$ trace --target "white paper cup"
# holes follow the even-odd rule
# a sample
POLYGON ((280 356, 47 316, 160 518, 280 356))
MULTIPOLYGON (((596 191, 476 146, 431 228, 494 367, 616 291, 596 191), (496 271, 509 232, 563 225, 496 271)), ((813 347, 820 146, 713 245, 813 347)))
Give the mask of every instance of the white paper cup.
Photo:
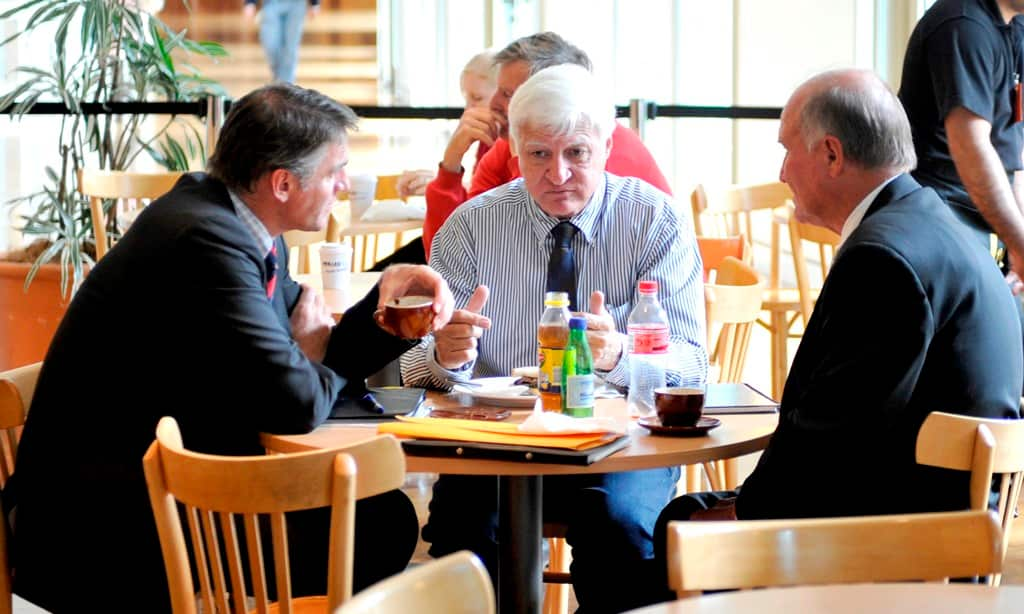
POLYGON ((351 212, 351 221, 358 222, 373 203, 376 190, 377 179, 376 175, 364 174, 366 175, 353 175, 349 177, 349 193, 351 212))
POLYGON ((350 276, 352 257, 352 249, 349 245, 338 243, 325 243, 320 248, 322 282, 324 290, 343 290, 347 291, 350 284, 350 276))

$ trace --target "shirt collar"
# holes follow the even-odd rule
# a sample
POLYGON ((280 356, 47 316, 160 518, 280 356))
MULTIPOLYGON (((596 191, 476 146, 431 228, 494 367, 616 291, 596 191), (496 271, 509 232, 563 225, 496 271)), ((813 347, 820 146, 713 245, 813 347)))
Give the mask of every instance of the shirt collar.
POLYGON ((262 222, 259 219, 236 193, 232 190, 228 188, 228 193, 235 209, 236 213, 252 236, 261 254, 265 254, 270 251, 273 244, 273 238, 262 222))
POLYGON ((885 180, 865 196, 862 200, 851 212, 848 216, 843 225, 839 243, 837 249, 842 246, 853 232, 859 225, 877 196, 885 187, 899 175, 897 174, 885 180))
MULTIPOLYGON (((605 194, 608 185, 606 172, 602 172, 594 191, 587 203, 578 213, 568 220, 578 229, 588 244, 593 241, 597 225, 602 215, 606 200, 605 194)), ((527 195, 530 205, 527 217, 538 241, 542 245, 556 224, 562 221, 545 213, 534 199, 526 190, 524 181, 522 188, 527 195)))

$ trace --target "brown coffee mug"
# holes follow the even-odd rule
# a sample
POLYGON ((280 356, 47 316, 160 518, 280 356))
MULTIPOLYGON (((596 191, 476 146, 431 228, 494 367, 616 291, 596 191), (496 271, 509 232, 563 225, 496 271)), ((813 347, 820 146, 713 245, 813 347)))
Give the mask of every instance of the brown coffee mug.
POLYGON ((374 317, 381 328, 393 335, 406 339, 418 339, 424 337, 432 331, 432 323, 435 315, 433 309, 433 298, 428 296, 406 296, 390 300, 383 308, 376 311, 374 317))
POLYGON ((705 390, 698 388, 663 387, 654 389, 655 403, 657 414, 663 426, 694 426, 702 416, 704 404, 705 390))

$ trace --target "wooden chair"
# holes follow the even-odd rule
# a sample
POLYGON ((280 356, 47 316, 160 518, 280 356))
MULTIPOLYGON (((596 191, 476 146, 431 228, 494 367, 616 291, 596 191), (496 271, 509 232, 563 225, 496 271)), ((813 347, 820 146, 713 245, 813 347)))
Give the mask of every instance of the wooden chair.
POLYGON ((683 597, 710 590, 813 584, 829 584, 919 580, 933 581, 995 573, 1001 570, 1002 532, 993 513, 972 510, 957 512, 791 520, 670 522, 668 528, 668 562, 670 587, 683 597))
POLYGON ((183 448, 180 432, 174 418, 164 417, 158 425, 156 439, 144 456, 143 464, 166 568, 174 613, 193 614, 197 611, 193 575, 177 503, 184 505, 200 590, 203 613, 246 612, 243 573, 243 565, 250 573, 256 612, 329 612, 351 597, 355 501, 401 487, 404 481, 405 461, 398 441, 386 435, 343 448, 262 456, 234 457, 194 453, 183 448), (332 508, 329 544, 328 596, 292 599, 284 512, 328 506, 332 508), (268 602, 268 587, 263 568, 264 552, 259 528, 261 516, 270 522, 274 563, 274 580, 279 600, 272 608, 268 602), (238 537, 237 519, 243 523, 248 558, 243 562, 238 537), (224 557, 219 556, 223 543, 224 557))
MULTIPOLYGON (((718 266, 716 284, 705 284, 705 301, 708 337, 709 363, 718 370, 717 382, 722 383, 741 383, 752 330, 761 310, 764 283, 759 274, 751 266, 727 255, 718 266)), ((736 459, 726 459, 721 462, 709 462, 703 464, 711 490, 731 489, 737 487, 738 473, 736 459)), ((687 466, 687 492, 698 491, 697 466, 687 466)))
POLYGON ((822 282, 826 277, 840 239, 839 235, 823 227, 797 221, 791 206, 786 209, 784 217, 789 233, 800 304, 800 309, 805 329, 821 287, 811 288, 809 277, 809 269, 803 248, 805 241, 817 245, 819 270, 822 282))
MULTIPOLYGON (((18 444, 28 408, 42 362, 29 365, 0 373, 0 490, 4 487, 14 471, 18 444)), ((8 521, 4 517, 0 527, 0 614, 11 614, 13 610, 12 597, 12 578, 8 546, 8 521)))
POLYGON ((125 212, 141 208, 150 201, 168 192, 181 176, 182 172, 140 173, 87 169, 79 169, 79 188, 82 194, 89 198, 92 223, 96 244, 96 261, 102 258, 112 245, 114 241, 109 231, 115 230, 116 215, 110 215, 111 212, 125 212))
POLYGON ((741 235, 722 237, 697 237, 698 248, 702 258, 704 282, 708 282, 711 276, 711 272, 717 270, 725 257, 730 256, 748 264, 751 262, 751 251, 745 237, 741 235))
POLYGON ((771 335, 772 392, 774 398, 780 398, 788 367, 787 344, 792 323, 790 315, 799 313, 800 303, 798 288, 782 287, 780 271, 781 250, 780 241, 780 225, 775 222, 774 210, 787 205, 792 200, 792 192, 786 184, 780 182, 730 187, 710 192, 699 184, 690 195, 695 231, 698 236, 716 236, 720 237, 742 235, 758 245, 756 229, 768 228, 769 274, 762 296, 762 310, 768 312, 769 320, 757 322, 768 329, 771 335))
MULTIPOLYGON (((970 505, 972 510, 987 510, 994 475, 998 481, 999 495, 996 512, 1005 537, 1001 552, 1001 561, 1005 557, 1014 518, 1018 505, 1024 468, 1024 419, 987 419, 932 411, 925 420, 918 434, 916 449, 916 459, 919 464, 970 472, 970 505)), ((1001 574, 993 574, 988 581, 990 585, 999 586, 1001 574)))
POLYGON ((418 614, 492 614, 496 611, 494 591, 488 573, 477 557, 468 551, 462 551, 422 564, 367 588, 332 612, 335 614, 405 614, 414 612, 418 614))

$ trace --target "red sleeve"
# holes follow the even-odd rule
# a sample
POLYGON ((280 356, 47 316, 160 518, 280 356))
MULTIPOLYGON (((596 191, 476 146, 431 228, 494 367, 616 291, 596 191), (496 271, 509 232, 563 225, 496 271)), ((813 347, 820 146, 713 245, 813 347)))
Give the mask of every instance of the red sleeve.
POLYGON ((671 195, 672 191, 654 159, 644 144, 632 130, 622 125, 617 123, 612 135, 613 139, 612 148, 605 169, 613 174, 624 177, 634 177, 644 180, 665 193, 671 195))
POLYGON ((468 195, 468 198, 472 198, 491 189, 507 183, 517 176, 509 172, 509 163, 511 159, 511 155, 509 142, 503 138, 497 140, 494 145, 480 160, 473 174, 468 195))
POLYGON ((427 207, 422 236, 425 253, 429 260, 430 248, 433 237, 454 210, 467 199, 466 191, 462 184, 462 173, 453 173, 445 170, 439 163, 437 176, 426 187, 425 196, 427 207))

